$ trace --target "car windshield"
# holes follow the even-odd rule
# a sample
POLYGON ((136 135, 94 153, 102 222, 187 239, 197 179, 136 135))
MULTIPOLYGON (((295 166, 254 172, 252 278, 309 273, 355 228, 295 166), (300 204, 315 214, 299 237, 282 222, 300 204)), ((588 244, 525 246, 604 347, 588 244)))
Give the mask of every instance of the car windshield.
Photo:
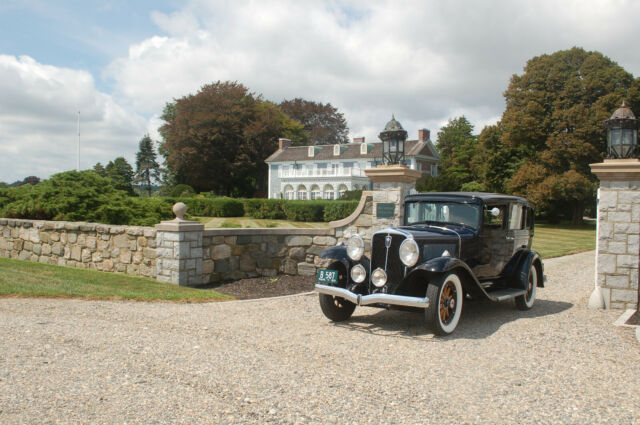
POLYGON ((405 205, 405 224, 409 225, 416 224, 456 224, 471 227, 475 229, 479 228, 480 218, 480 209, 478 205, 461 203, 428 201, 430 202, 410 202, 405 205))

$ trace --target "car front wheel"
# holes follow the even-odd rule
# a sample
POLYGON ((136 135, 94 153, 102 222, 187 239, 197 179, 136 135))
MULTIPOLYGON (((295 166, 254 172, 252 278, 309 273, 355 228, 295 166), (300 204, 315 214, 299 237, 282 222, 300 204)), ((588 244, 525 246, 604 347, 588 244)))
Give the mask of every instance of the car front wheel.
POLYGON ((453 272, 444 276, 440 284, 436 284, 430 283, 427 288, 427 296, 430 301, 429 307, 425 311, 425 320, 433 332, 437 335, 447 335, 452 333, 457 327, 461 314, 464 295, 460 278, 457 273, 453 272))
POLYGON ((523 295, 515 297, 515 303, 517 308, 521 310, 528 310, 532 308, 535 300, 536 295, 537 281, 537 270, 534 264, 531 264, 528 275, 526 293, 523 295))
POLYGON ((325 294, 319 294, 319 300, 322 311, 326 317, 335 322, 343 321, 349 319, 355 310, 356 305, 351 302, 339 297, 325 294))

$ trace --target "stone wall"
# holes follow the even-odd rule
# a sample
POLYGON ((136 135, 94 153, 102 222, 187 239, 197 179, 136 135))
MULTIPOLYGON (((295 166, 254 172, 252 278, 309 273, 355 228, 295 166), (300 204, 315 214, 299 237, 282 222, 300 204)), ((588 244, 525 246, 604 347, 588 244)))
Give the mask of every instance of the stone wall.
POLYGON ((598 227, 597 282, 603 295, 606 308, 619 309, 636 309, 638 301, 638 267, 640 252, 639 244, 640 240, 640 181, 601 181, 598 209, 599 218, 598 227))
POLYGON ((147 227, 119 226, 78 222, 60 222, 17 219, 0 219, 0 256, 49 264, 113 272, 152 277, 156 277, 156 229, 147 227))
POLYGON ((275 276, 279 274, 304 275, 315 275, 317 266, 322 262, 318 256, 322 250, 337 243, 337 239, 329 234, 333 232, 329 229, 212 229, 204 231, 202 247, 204 256, 202 265, 203 283, 226 280, 257 277, 262 276, 275 276))
POLYGON ((154 277, 161 281, 180 285, 195 286, 212 282, 281 274, 302 275, 315 275, 317 268, 327 266, 319 256, 323 250, 347 239, 357 233, 363 237, 369 252, 373 232, 391 226, 402 225, 402 202, 409 189, 409 185, 396 184, 370 191, 365 191, 355 211, 347 218, 330 223, 328 228, 310 229, 205 229, 200 223, 187 221, 182 218, 186 209, 183 204, 179 211, 181 215, 174 220, 162 222, 153 228, 105 225, 101 224, 0 219, 0 256, 68 266, 154 277), (379 203, 394 204, 392 217, 378 218, 377 207, 379 203))

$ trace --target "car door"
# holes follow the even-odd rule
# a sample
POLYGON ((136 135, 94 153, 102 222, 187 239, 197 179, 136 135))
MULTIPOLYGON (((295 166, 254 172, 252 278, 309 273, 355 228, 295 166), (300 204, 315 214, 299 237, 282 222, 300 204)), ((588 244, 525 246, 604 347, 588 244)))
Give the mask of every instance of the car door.
POLYGON ((483 213, 483 222, 480 231, 480 251, 477 259, 478 263, 473 269, 476 276, 480 279, 490 279, 499 276, 505 266, 511 257, 513 247, 513 243, 506 238, 507 234, 506 226, 509 209, 509 203, 491 203, 485 205, 483 213), (496 214, 492 213, 494 209, 498 212, 496 214))

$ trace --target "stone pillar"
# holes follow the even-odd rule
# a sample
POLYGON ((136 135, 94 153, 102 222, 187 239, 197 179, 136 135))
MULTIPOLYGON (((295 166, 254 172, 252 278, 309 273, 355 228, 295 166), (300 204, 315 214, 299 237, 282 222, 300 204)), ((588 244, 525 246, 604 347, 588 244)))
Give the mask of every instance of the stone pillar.
POLYGON ((373 184, 373 201, 372 222, 374 231, 389 226, 398 226, 402 225, 404 215, 403 206, 405 197, 415 189, 415 182, 422 176, 419 171, 410 169, 403 165, 380 165, 374 168, 365 170, 365 175, 370 178, 373 184), (394 204, 394 209, 393 214, 390 218, 390 204, 394 204))
POLYGON ((156 235, 157 255, 157 280, 183 286, 194 286, 203 284, 202 266, 203 262, 203 239, 204 225, 197 222, 182 219, 187 209, 185 203, 178 202, 173 208, 176 218, 170 221, 163 221, 155 226, 157 231, 156 235))
POLYGON ((598 210, 596 266, 596 278, 595 287, 589 301, 589 307, 594 308, 619 309, 638 309, 638 267, 640 256, 640 159, 606 159, 603 163, 591 164, 592 171, 600 180, 598 210))

